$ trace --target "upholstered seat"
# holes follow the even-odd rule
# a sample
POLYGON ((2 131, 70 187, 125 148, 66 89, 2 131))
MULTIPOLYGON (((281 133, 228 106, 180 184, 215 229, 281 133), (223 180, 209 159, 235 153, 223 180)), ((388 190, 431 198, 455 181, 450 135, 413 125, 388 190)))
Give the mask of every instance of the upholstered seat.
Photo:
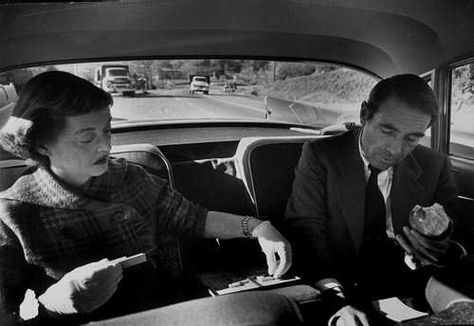
POLYGON ((294 176, 294 170, 298 162, 304 142, 314 138, 314 136, 304 136, 300 137, 244 138, 237 150, 236 157, 241 168, 241 175, 255 204, 258 216, 263 219, 269 219, 273 222, 278 223, 284 212, 288 198, 290 194, 294 176))

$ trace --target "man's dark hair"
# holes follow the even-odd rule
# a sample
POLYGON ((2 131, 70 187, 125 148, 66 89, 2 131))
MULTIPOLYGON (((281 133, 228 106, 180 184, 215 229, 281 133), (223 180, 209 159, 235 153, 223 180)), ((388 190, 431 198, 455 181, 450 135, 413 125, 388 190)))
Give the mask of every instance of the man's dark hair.
POLYGON ((430 125, 437 119, 438 113, 438 103, 431 87, 419 76, 412 74, 400 74, 382 80, 374 86, 370 94, 367 103, 367 111, 366 120, 370 120, 379 109, 382 103, 386 101, 388 98, 395 97, 408 104, 415 109, 419 111, 430 115, 431 117, 430 125))

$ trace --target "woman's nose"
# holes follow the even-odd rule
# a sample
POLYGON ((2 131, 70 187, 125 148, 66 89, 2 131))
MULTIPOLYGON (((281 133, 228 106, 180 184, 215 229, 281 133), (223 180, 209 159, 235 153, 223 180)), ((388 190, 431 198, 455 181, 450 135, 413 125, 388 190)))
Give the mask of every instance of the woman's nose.
POLYGON ((110 151, 111 145, 111 136, 108 132, 107 134, 105 134, 100 137, 99 146, 98 150, 101 151, 110 151))

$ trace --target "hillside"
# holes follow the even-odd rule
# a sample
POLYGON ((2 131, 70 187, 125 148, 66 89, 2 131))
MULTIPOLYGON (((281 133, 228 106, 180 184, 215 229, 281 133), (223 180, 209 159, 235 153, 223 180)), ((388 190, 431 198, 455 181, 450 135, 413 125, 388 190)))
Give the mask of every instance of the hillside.
POLYGON ((331 71, 317 71, 310 75, 297 77, 289 79, 276 81, 271 84, 264 85, 257 90, 259 96, 272 96, 300 102, 311 103, 336 104, 345 106, 348 105, 360 104, 367 97, 370 90, 377 82, 375 78, 362 73, 344 68, 339 68, 331 71))

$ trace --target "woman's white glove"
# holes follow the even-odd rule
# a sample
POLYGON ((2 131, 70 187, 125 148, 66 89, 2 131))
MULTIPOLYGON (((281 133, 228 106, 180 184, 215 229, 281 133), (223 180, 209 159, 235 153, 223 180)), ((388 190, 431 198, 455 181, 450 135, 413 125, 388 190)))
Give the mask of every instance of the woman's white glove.
POLYGON ((280 277, 289 270, 292 264, 292 254, 291 247, 288 241, 282 236, 278 230, 273 227, 269 221, 264 221, 256 226, 251 233, 252 237, 256 237, 266 257, 268 268, 268 274, 276 278, 280 277), (280 260, 277 262, 276 254, 280 260))
POLYGON ((119 283, 122 278, 122 269, 119 263, 113 263, 107 259, 102 260, 81 266, 64 275, 59 281, 48 288, 38 299, 41 304, 50 312, 61 314, 88 313, 101 306, 106 303, 115 292, 119 283))

